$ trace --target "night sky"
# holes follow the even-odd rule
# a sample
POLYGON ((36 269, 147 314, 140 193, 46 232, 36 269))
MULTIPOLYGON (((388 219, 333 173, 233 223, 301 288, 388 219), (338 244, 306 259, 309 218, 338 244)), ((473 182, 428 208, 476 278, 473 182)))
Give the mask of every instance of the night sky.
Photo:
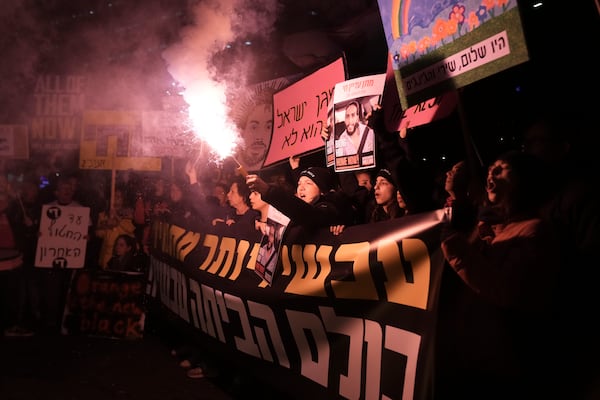
MULTIPOLYGON (((346 54, 349 78, 385 71, 387 50, 375 0, 336 1, 332 0, 283 1, 271 0, 237 2, 231 13, 224 9, 231 2, 171 0, 3 0, 0 10, 0 39, 3 61, 0 65, 2 74, 0 124, 24 123, 31 112, 31 93, 38 74, 80 74, 88 76, 92 96, 86 97, 86 107, 102 109, 160 109, 165 98, 177 97, 179 78, 186 73, 202 71, 206 78, 228 81, 238 85, 299 73, 306 74, 321 66, 340 50, 346 54), (317 31, 325 39, 307 43, 292 39, 300 33, 317 31)), ((537 10, 533 8, 533 0, 519 2, 531 61, 466 87, 461 92, 470 133, 486 158, 503 148, 519 145, 519 125, 527 119, 529 112, 548 100, 562 105, 565 112, 577 109, 577 120, 589 115, 590 103, 583 98, 597 97, 597 71, 584 56, 597 48, 598 28, 598 10, 593 0, 581 1, 576 5, 545 4, 537 10)), ((413 135, 418 134, 424 159, 450 160, 461 157, 463 122, 455 115, 446 120, 413 130, 413 135)))

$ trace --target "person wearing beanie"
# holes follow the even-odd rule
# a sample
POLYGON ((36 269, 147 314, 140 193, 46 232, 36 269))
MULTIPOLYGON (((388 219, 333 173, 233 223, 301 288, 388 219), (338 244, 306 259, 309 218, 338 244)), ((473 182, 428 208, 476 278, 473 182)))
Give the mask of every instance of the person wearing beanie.
POLYGON ((246 178, 246 182, 251 190, 260 192, 262 199, 290 218, 290 225, 297 225, 312 229, 334 225, 350 225, 355 219, 352 210, 334 188, 334 177, 328 168, 311 166, 301 171, 298 178, 296 192, 292 194, 278 186, 268 184, 256 174, 249 174, 246 178))
POLYGON ((356 224, 361 224, 368 223, 376 203, 375 204, 374 189, 373 185, 376 170, 370 169, 364 169, 352 171, 343 171, 337 174, 341 190, 349 197, 356 212, 357 219, 356 224))
POLYGON ((400 207, 396 195, 398 191, 398 188, 393 178, 392 174, 388 169, 382 168, 377 172, 374 188, 375 202, 376 204, 370 218, 370 222, 375 222, 384 221, 400 217, 405 214, 405 210, 400 207))
MULTIPOLYGON (((488 167, 485 182, 485 213, 480 212, 473 226, 453 221, 442 231, 441 250, 447 264, 469 291, 468 303, 455 304, 460 308, 458 324, 455 317, 451 325, 446 321, 443 334, 455 337, 469 333, 469 339, 463 342, 441 343, 440 350, 446 353, 458 348, 461 359, 457 364, 455 356, 451 360, 451 375, 446 369, 446 377, 439 377, 444 383, 452 380, 451 391, 459 397, 472 399, 477 389, 471 384, 458 384, 455 377, 478 375, 478 387, 502 388, 502 399, 518 390, 526 398, 537 397, 538 393, 544 398, 572 398, 568 396, 553 396, 559 392, 560 385, 546 385, 549 376, 556 381, 565 378, 565 372, 555 364, 556 353, 547 350, 558 346, 560 333, 551 331, 556 327, 557 298, 564 296, 563 274, 560 269, 560 242, 555 227, 548 221, 540 217, 539 211, 546 198, 541 178, 545 168, 532 156, 517 150, 499 155, 488 167), (453 326, 461 326, 459 331, 452 331, 453 326)), ((471 216, 457 215, 453 212, 452 219, 471 216)), ((588 398, 582 395, 573 398, 588 398)), ((568 393, 573 390, 569 384, 568 393)))
POLYGON ((300 172, 300 176, 298 182, 297 195, 302 198, 305 196, 314 194, 314 196, 310 197, 307 202, 311 203, 318 198, 318 196, 328 193, 333 189, 333 178, 328 168, 320 167, 309 167, 300 172), (318 191, 309 191, 310 194, 306 193, 306 188, 312 185, 316 185, 318 191))

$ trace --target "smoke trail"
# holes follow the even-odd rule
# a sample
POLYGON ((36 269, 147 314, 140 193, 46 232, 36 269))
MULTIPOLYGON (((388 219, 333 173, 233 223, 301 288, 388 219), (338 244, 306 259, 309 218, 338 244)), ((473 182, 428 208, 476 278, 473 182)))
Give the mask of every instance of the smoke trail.
POLYGON ((260 2, 237 0, 207 0, 197 4, 193 11, 193 23, 180 31, 181 41, 163 51, 163 57, 167 64, 167 69, 177 84, 183 88, 182 94, 189 106, 188 112, 195 134, 208 144, 221 158, 231 154, 240 141, 239 135, 229 116, 228 99, 234 96, 237 89, 246 87, 246 79, 255 64, 252 57, 245 57, 241 60, 231 56, 227 70, 219 69, 213 60, 217 54, 227 51, 228 45, 239 39, 256 35, 268 36, 273 28, 277 13, 277 0, 264 0, 260 2))
POLYGON ((51 47, 51 33, 38 29, 38 20, 31 12, 24 0, 3 0, 0 10, 0 46, 3 60, 0 64, 0 74, 3 78, 2 83, 2 94, 0 102, 0 122, 9 123, 22 122, 26 117, 26 101, 25 94, 35 75, 35 68, 39 61, 42 51, 51 47))

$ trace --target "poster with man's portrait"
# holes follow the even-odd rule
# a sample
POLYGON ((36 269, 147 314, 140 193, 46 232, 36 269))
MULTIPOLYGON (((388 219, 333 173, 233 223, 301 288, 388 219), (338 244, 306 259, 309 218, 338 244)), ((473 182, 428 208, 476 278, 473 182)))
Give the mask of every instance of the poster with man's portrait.
POLYGON ((289 222, 289 218, 270 205, 268 213, 267 222, 264 233, 261 239, 260 246, 255 267, 255 272, 269 285, 271 285, 275 276, 279 258, 279 253, 282 242, 283 236, 289 222))
POLYGON ((273 94, 288 86, 296 80, 298 76, 291 76, 269 80, 240 89, 232 106, 231 116, 239 132, 241 141, 236 151, 235 158, 247 172, 256 172, 262 168, 271 142, 273 127, 273 94))
POLYGON ((378 74, 345 81, 337 84, 334 91, 334 109, 333 114, 334 122, 331 134, 333 138, 334 164, 335 171, 357 170, 373 168, 376 164, 375 154, 376 150, 375 134, 372 128, 367 125, 367 118, 381 102, 385 80, 385 74, 378 74))

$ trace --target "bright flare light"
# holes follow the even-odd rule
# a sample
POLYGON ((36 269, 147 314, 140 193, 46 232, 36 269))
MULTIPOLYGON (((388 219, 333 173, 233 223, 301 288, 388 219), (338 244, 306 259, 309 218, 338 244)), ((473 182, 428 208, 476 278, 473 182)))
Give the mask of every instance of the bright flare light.
POLYGON ((219 158, 223 159, 232 155, 240 139, 235 126, 228 118, 227 113, 225 90, 215 82, 205 81, 200 93, 193 93, 188 90, 182 93, 189 106, 189 116, 192 126, 191 128, 196 136, 204 142, 208 144, 212 150, 219 158))
POLYGON ((231 28, 231 18, 235 15, 234 0, 208 0, 197 3, 194 7, 193 12, 195 20, 202 22, 189 25, 180 32, 181 40, 168 48, 162 54, 168 66, 169 73, 185 89, 181 94, 189 106, 188 113, 191 129, 197 137, 210 146, 212 153, 223 159, 232 154, 240 139, 234 125, 229 119, 227 114, 226 99, 227 88, 224 83, 220 83, 211 76, 209 65, 210 58, 218 49, 222 49, 225 44, 232 42, 235 38, 231 28))

